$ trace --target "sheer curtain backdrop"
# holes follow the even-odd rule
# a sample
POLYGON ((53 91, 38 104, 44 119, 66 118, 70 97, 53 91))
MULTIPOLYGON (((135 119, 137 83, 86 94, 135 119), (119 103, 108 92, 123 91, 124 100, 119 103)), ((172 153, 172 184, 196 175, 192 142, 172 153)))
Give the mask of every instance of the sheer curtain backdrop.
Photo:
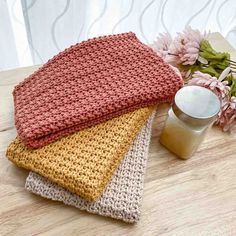
POLYGON ((202 31, 207 30, 218 31, 229 40, 232 45, 236 47, 236 0, 200 0, 196 1, 188 0, 0 0, 0 70, 37 64, 45 62, 60 51, 71 45, 86 39, 97 36, 132 31, 145 43, 151 43, 159 33, 167 31, 172 35, 182 30, 187 24, 202 31))

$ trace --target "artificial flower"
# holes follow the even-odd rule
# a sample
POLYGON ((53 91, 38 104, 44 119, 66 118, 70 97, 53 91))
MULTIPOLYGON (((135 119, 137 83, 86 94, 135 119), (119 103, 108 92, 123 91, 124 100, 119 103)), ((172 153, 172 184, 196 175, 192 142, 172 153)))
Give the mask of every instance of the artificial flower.
POLYGON ((201 71, 197 71, 192 75, 192 79, 188 81, 190 82, 187 84, 192 85, 196 85, 204 87, 209 89, 212 91, 222 100, 229 94, 230 88, 228 85, 228 81, 221 81, 215 77, 212 76, 208 74, 200 72, 201 71))
POLYGON ((163 33, 165 34, 160 34, 158 38, 157 36, 157 41, 156 41, 151 45, 150 46, 157 54, 165 60, 165 59, 169 52, 169 47, 172 41, 172 40, 171 36, 167 33, 163 33))
POLYGON ((175 65, 181 64, 184 65, 192 65, 195 63, 199 56, 199 51, 201 42, 204 38, 198 30, 193 30, 189 25, 188 28, 187 26, 183 32, 184 33, 178 33, 177 36, 170 45, 169 47, 168 62, 175 65))
POLYGON ((223 129, 223 131, 227 132, 234 133, 236 132, 236 97, 233 96, 229 99, 223 99, 221 109, 218 115, 218 120, 217 118, 216 124, 220 125, 223 129))

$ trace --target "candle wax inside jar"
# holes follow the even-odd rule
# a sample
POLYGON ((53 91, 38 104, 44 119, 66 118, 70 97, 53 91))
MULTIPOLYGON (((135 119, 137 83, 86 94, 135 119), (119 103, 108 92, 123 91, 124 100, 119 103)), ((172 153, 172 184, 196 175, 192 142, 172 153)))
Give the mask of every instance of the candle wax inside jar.
POLYGON ((188 159, 194 152, 197 148, 203 139, 206 132, 207 128, 206 126, 202 127, 191 127, 186 124, 177 118, 174 113, 172 109, 170 109, 169 113, 169 117, 168 117, 164 128, 161 135, 160 141, 162 145, 163 145, 172 152, 176 154, 179 157, 184 159, 188 159))

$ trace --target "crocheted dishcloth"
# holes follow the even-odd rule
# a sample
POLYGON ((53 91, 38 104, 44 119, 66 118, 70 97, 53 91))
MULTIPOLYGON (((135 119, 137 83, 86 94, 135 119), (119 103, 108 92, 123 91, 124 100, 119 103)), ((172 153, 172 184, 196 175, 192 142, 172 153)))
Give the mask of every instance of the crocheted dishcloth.
POLYGON ((9 145, 6 156, 10 160, 20 167, 28 169, 38 173, 56 183, 90 201, 95 201, 101 195, 118 166, 128 150, 132 142, 154 109, 151 107, 149 108, 142 108, 133 112, 128 113, 93 127, 81 131, 69 136, 63 138, 40 149, 29 149, 17 138, 9 145))
POLYGON ((43 177, 33 172, 30 172, 25 185, 26 189, 34 193, 46 198, 63 202, 68 205, 74 206, 82 210, 101 215, 119 219, 130 223, 138 221, 140 216, 140 210, 142 197, 145 169, 147 160, 149 143, 150 139, 153 114, 143 128, 136 138, 122 162, 112 178, 106 189, 100 198, 96 202, 92 203, 85 200, 77 195, 72 193, 43 177))
POLYGON ((136 109, 163 102, 170 101, 174 96, 176 92, 182 85, 182 79, 150 48, 139 41, 133 32, 121 34, 101 37, 88 40, 70 47, 51 59, 42 67, 14 88, 15 120, 15 124, 21 141, 30 147, 35 148, 41 147, 62 137, 84 128, 87 128, 136 109))

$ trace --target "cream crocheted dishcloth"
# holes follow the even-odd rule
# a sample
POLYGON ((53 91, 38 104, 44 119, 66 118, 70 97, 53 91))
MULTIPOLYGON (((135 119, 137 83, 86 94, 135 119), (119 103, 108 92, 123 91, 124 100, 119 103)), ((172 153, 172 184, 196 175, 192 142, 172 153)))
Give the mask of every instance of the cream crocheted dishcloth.
POLYGON ((81 210, 85 210, 92 213, 123 220, 124 221, 132 223, 138 221, 140 214, 140 209, 142 197, 144 177, 148 153, 149 141, 150 141, 152 120, 154 115, 153 113, 133 143, 121 164, 112 178, 111 181, 103 194, 96 202, 92 203, 87 201, 55 184, 46 178, 39 175, 33 172, 30 172, 25 185, 26 189, 34 193, 46 198, 63 202, 68 205, 75 206, 81 210))

